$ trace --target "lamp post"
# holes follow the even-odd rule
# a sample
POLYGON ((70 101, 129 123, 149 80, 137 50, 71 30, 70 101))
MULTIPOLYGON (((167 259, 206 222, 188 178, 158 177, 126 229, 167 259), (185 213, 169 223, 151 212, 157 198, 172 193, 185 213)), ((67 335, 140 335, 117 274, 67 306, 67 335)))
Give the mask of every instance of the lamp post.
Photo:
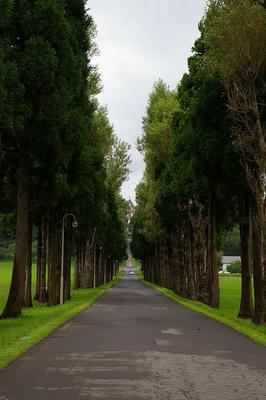
POLYGON ((76 217, 72 214, 68 213, 66 214, 65 214, 62 220, 62 235, 61 254, 61 264, 60 283, 60 305, 64 303, 64 235, 65 221, 66 217, 71 216, 73 219, 72 226, 73 228, 77 228, 78 227, 78 223, 76 217))

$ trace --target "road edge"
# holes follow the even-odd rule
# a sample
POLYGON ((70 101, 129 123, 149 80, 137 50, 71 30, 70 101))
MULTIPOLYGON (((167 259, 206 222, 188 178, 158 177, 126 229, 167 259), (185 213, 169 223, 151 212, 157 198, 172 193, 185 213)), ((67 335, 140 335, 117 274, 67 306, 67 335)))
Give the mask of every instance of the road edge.
POLYGON ((35 332, 34 336, 27 342, 25 342, 25 346, 9 356, 8 355, 4 356, 4 360, 0 364, 0 372, 3 370, 13 362, 22 356, 30 349, 34 346, 39 343, 46 338, 52 333, 74 317, 84 311, 91 306, 100 298, 111 288, 119 282, 122 278, 125 270, 125 266, 121 266, 121 269, 111 282, 105 284, 98 287, 94 297, 91 298, 87 301, 68 311, 61 315, 60 319, 53 320, 47 325, 35 332))
POLYGON ((266 335, 262 332, 258 332, 259 326, 255 325, 250 321, 251 326, 245 327, 238 324, 244 320, 240 320, 236 317, 232 318, 217 314, 216 310, 202 303, 193 300, 189 300, 182 297, 176 294, 171 290, 162 287, 152 283, 144 280, 140 272, 136 271, 136 273, 138 280, 147 286, 156 290, 165 296, 169 298, 175 302, 183 306, 188 308, 193 311, 199 313, 208 317, 218 322, 247 337, 259 345, 266 346, 266 335), (253 324, 254 328, 252 326, 253 324))

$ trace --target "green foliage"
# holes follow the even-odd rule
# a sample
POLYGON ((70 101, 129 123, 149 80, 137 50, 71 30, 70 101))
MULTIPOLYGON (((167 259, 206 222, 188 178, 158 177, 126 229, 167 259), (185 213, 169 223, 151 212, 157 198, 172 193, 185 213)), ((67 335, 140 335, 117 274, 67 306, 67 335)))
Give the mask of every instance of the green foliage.
POLYGON ((169 155, 169 147, 173 130, 172 122, 175 114, 180 108, 177 98, 176 91, 171 91, 167 85, 161 80, 155 83, 152 92, 149 97, 148 104, 145 117, 143 119, 143 135, 138 141, 138 148, 144 155, 146 166, 143 180, 138 186, 136 190, 137 207, 135 215, 132 222, 133 226, 133 239, 132 246, 133 254, 138 258, 143 258, 152 248, 154 242, 165 235, 158 213, 156 205, 159 197, 160 185, 159 179, 166 167, 169 155))
POLYGON ((107 184, 111 187, 116 191, 119 192, 124 181, 126 181, 128 177, 129 173, 129 165, 131 161, 130 154, 129 156, 130 145, 113 135, 112 141, 112 145, 110 150, 106 157, 105 161, 107 174, 107 184))
POLYGON ((146 166, 143 181, 137 189, 137 208, 133 223, 133 237, 132 248, 134 256, 143 261, 145 275, 153 282, 163 282, 163 285, 174 287, 177 293, 209 303, 215 307, 219 306, 219 286, 217 270, 217 245, 221 232, 230 230, 238 221, 238 210, 239 196, 247 190, 246 178, 239 161, 232 139, 233 118, 228 109, 227 93, 222 74, 219 68, 208 68, 206 62, 208 46, 205 37, 204 24, 200 25, 201 36, 195 43, 192 56, 188 59, 188 73, 184 74, 175 92, 171 92, 163 82, 155 84, 153 93, 149 97, 146 115, 143 121, 144 134, 139 143, 139 149, 143 152, 146 166), (164 266, 174 257, 176 277, 164 266))
POLYGON ((149 251, 152 246, 152 239, 153 241, 156 234, 157 233, 150 230, 150 224, 154 225, 153 220, 154 218, 149 221, 149 217, 151 217, 151 213, 148 207, 147 192, 147 187, 144 182, 140 182, 136 189, 136 193, 137 207, 134 215, 132 219, 132 240, 131 249, 133 254, 136 259, 143 259, 149 255, 149 251))
POLYGON ((216 218, 218 229, 226 229, 236 218, 236 201, 238 192, 242 190, 244 179, 232 144, 231 135, 232 122, 227 107, 227 101, 222 80, 218 73, 206 70, 205 63, 205 48, 204 33, 195 43, 192 57, 188 59, 189 72, 184 75, 176 91, 170 91, 162 81, 157 82, 152 93, 149 98, 146 116, 143 120, 144 135, 138 142, 139 148, 144 154, 146 168, 143 181, 137 189, 137 208, 136 215, 133 221, 137 227, 133 231, 133 248, 139 258, 141 242, 145 248, 143 238, 150 242, 170 234, 180 222, 187 218, 188 203, 193 199, 203 206, 203 215, 207 215, 208 203, 208 193, 214 193, 216 204, 216 218))
MULTIPOLYGON (((72 236, 83 244, 96 233, 96 247, 102 244, 110 257, 118 259, 123 258, 126 246, 125 209, 120 193, 121 186, 129 172, 129 145, 117 138, 109 121, 106 108, 100 106, 96 97, 102 89, 100 77, 97 67, 92 63, 92 57, 97 53, 96 36, 96 26, 86 9, 86 2, 82 0, 38 0, 13 2, 5 0, 0 0, 0 187, 1 191, 0 206, 0 215, 6 217, 6 225, 0 234, 0 257, 6 258, 13 256, 14 244, 14 227, 7 218, 10 214, 16 219, 17 203, 17 191, 23 175, 29 183, 29 194, 27 184, 23 186, 25 198, 30 198, 29 211, 33 225, 38 226, 45 216, 51 237, 65 214, 75 214, 79 222, 79 228, 72 236), (23 165, 24 170, 20 167, 17 175, 18 166, 23 165), (9 238, 9 229, 13 235, 9 238)), ((33 245, 33 257, 36 257, 36 241, 34 236, 33 245)), ((22 275, 20 288, 25 288, 22 275)), ((22 246, 25 254, 27 245, 22 246)), ((22 263, 20 271, 26 264, 22 263)))
POLYGON ((15 239, 15 218, 14 214, 10 213, 12 214, 0 214, 0 260, 5 259, 12 259, 14 255, 15 239))
POLYGON ((240 256, 240 238, 239 227, 235 225, 233 229, 222 234, 220 241, 220 248, 223 252, 225 256, 240 256))
POLYGON ((124 200, 122 200, 121 196, 117 196, 110 188, 107 193, 107 206, 106 223, 105 228, 103 232, 103 239, 104 247, 106 254, 112 256, 113 259, 121 260, 125 258, 126 254, 126 248, 127 244, 126 239, 126 227, 124 224, 123 218, 121 221, 121 215, 124 215, 125 207, 124 200))
POLYGON ((241 262, 239 261, 235 261, 233 262, 229 265, 227 267, 227 271, 231 273, 241 273, 241 262))
MULTIPOLYGON (((0 41, 0 120, 2 125, 2 167, 0 174, 0 182, 5 196, 0 199, 2 204, 0 208, 3 212, 14 212, 17 181, 14 177, 17 166, 17 153, 20 145, 25 145, 28 159, 32 162, 30 174, 32 198, 31 207, 35 223, 45 213, 62 215, 66 212, 74 212, 81 223, 78 235, 87 238, 96 227, 100 233, 106 225, 109 187, 117 194, 128 174, 129 147, 125 142, 118 140, 108 119, 107 110, 99 105, 96 97, 101 90, 100 76, 91 59, 97 52, 95 23, 85 11, 85 2, 79 0, 62 2, 58 1, 35 0, 31 3, 21 2, 15 7, 13 2, 1 0, 1 9, 0 30, 2 34, 0 41), (11 205, 5 211, 6 204, 11 205), (16 44, 16 37, 21 37, 16 44)), ((119 205, 112 203, 116 210, 108 211, 118 213, 119 205)))
POLYGON ((179 109, 179 103, 176 95, 176 91, 171 91, 167 85, 162 80, 158 80, 154 85, 153 90, 149 97, 146 113, 143 119, 143 135, 138 141, 138 149, 144 154, 144 158, 146 165, 146 172, 152 180, 156 180, 160 174, 168 158, 169 152, 169 148, 172 132, 172 121, 175 114, 179 109))
POLYGON ((181 188, 190 199, 196 192, 199 198, 203 197, 204 203, 204 193, 210 191, 216 194, 217 200, 221 197, 220 209, 225 212, 224 206, 226 198, 224 192, 234 192, 235 186, 240 179, 236 171, 240 169, 232 146, 231 131, 232 122, 227 107, 227 101, 222 80, 216 72, 207 72, 204 64, 205 48, 204 33, 195 43, 193 56, 188 60, 189 74, 185 74, 178 88, 178 96, 183 111, 176 120, 176 136, 173 141, 173 161, 177 160, 174 166, 178 163, 180 172, 177 177, 181 184, 181 188), (183 160, 187 160, 184 165, 183 160))
POLYGON ((243 0, 210 0, 204 21, 204 30, 206 39, 208 46, 208 59, 212 66, 220 71, 226 81, 230 80, 234 74, 248 74, 250 79, 256 79, 266 66, 266 12, 257 1, 243 0), (245 66, 250 68, 244 70, 245 66))

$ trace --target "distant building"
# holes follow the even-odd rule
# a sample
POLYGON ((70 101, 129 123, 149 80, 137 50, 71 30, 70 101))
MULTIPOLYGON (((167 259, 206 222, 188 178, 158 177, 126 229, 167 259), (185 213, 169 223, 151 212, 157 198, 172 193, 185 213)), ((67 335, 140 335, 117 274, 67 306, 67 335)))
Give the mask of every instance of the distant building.
POLYGON ((221 264, 221 268, 223 272, 227 272, 227 267, 232 263, 236 261, 241 261, 241 257, 239 256, 224 256, 223 258, 222 256, 221 264))
POLYGON ((135 207, 132 201, 129 198, 128 202, 127 215, 127 217, 128 222, 129 224, 135 212, 135 207))

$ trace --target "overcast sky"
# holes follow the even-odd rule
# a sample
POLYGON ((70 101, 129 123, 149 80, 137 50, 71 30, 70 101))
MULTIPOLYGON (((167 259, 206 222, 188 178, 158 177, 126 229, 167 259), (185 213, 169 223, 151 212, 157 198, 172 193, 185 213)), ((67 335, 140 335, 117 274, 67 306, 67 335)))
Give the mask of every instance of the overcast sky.
POLYGON ((175 88, 182 77, 183 73, 187 71, 187 59, 191 53, 191 48, 195 40, 199 36, 198 25, 208 0, 91 0, 87 1, 97 26, 98 32, 97 41, 101 55, 96 60, 101 74, 104 90, 100 97, 100 103, 108 105, 110 121, 114 126, 116 134, 131 145, 132 164, 130 178, 123 186, 122 193, 125 198, 134 200, 135 196, 134 191, 135 187, 142 177, 144 166, 141 156, 136 149, 136 140, 142 133, 141 126, 146 107, 149 94, 152 90, 154 82, 160 78, 164 80, 171 88, 175 88))

